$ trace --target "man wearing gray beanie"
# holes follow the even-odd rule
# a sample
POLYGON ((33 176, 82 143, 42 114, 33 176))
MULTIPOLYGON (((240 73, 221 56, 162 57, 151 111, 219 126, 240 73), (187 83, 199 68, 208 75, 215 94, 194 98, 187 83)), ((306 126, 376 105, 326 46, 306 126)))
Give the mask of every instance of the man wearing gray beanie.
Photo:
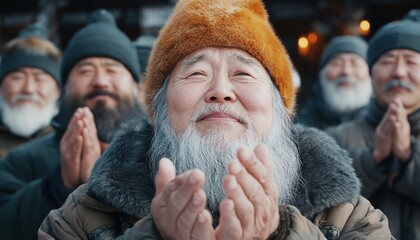
POLYGON ((39 137, 43 136, 52 131, 50 125, 50 121, 57 112, 58 108, 58 100, 60 93, 60 88, 59 67, 61 56, 61 52, 53 43, 48 40, 47 31, 41 23, 37 22, 28 26, 19 33, 18 37, 10 41, 6 46, 0 64, 0 158, 5 157, 10 149, 39 137))
POLYGON ((120 124, 132 117, 143 117, 144 113, 138 101, 138 85, 140 70, 137 56, 130 39, 118 29, 113 16, 107 10, 99 10, 92 13, 90 23, 76 33, 70 41, 63 55, 60 75, 63 87, 63 91, 58 114, 52 121, 55 133, 12 150, 0 165, 0 211, 2 215, 0 222, 0 239, 36 239, 37 229, 50 210, 60 207, 71 192, 80 185, 86 182, 97 159, 105 150, 120 124))
POLYGON ((339 126, 329 131, 339 144, 350 152, 354 159, 354 167, 362 183, 362 194, 370 200, 374 206, 380 209, 388 216, 391 232, 395 238, 401 240, 420 239, 420 176, 420 23, 409 19, 390 23, 378 30, 369 43, 368 54, 368 60, 372 81, 375 96, 369 104, 366 115, 362 118, 339 126))
POLYGON ((324 50, 320 60, 319 81, 315 83, 313 87, 314 93, 314 98, 310 99, 308 103, 299 113, 297 121, 301 124, 321 129, 325 129, 356 118, 362 113, 372 94, 372 89, 367 62, 366 61, 367 43, 361 38, 357 36, 338 36, 331 40, 324 50))

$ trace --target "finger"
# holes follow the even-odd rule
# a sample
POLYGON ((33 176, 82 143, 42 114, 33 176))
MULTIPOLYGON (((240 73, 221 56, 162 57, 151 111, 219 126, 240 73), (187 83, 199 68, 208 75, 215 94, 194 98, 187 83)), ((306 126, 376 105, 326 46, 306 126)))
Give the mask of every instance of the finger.
POLYGON ((81 108, 78 108, 73 115, 71 119, 63 136, 63 139, 67 139, 70 135, 81 135, 81 130, 83 127, 83 122, 81 117, 82 115, 81 111, 82 112, 81 108))
POLYGON ((96 125, 94 120, 94 116, 90 109, 87 107, 85 107, 83 108, 84 112, 84 118, 86 127, 89 129, 89 133, 93 140, 96 140, 97 138, 97 130, 96 125))
POLYGON ((83 141, 82 136, 73 137, 68 141, 69 145, 64 145, 60 146, 61 162, 61 174, 64 186, 68 188, 74 188, 80 184, 80 167, 81 163, 80 158, 83 141))
POLYGON ((235 210, 235 206, 234 201, 233 201, 229 199, 224 199, 220 205, 220 218, 219 225, 216 229, 216 238, 219 239, 242 239, 243 235, 243 229, 239 220, 236 215, 235 210))
POLYGON ((278 193, 278 189, 276 184, 274 180, 273 173, 272 168, 273 170, 273 163, 270 157, 268 147, 264 144, 258 144, 254 150, 254 154, 261 162, 266 168, 266 174, 265 179, 268 181, 264 182, 264 183, 260 181, 265 189, 266 193, 275 194, 275 195, 277 199, 278 193))
POLYGON ((85 127, 84 126, 83 133, 83 143, 82 154, 81 152, 82 159, 80 167, 80 174, 81 182, 84 183, 87 181, 91 174, 91 171, 95 163, 98 159, 100 155, 100 150, 98 144, 94 144, 89 137, 89 130, 85 127))
MULTIPOLYGON (((168 204, 169 209, 175 213, 179 213, 183 211, 192 197, 192 195, 200 189, 204 184, 205 178, 203 172, 197 169, 195 169, 187 173, 189 174, 185 177, 186 174, 183 174, 185 178, 182 181, 181 185, 175 190, 171 193, 169 197, 168 204)), ((166 196, 165 190, 164 193, 166 196)))
MULTIPOLYGON (((267 180, 268 175, 268 170, 267 166, 262 163, 260 159, 256 156, 252 150, 248 148, 239 148, 237 152, 238 159, 246 170, 249 173, 262 184, 264 184, 267 180)), ((231 169, 233 170, 237 170, 240 168, 235 168, 237 169, 231 169)), ((262 148, 260 151, 264 151, 262 148)), ((268 156, 263 156, 266 157, 268 156)))
POLYGON ((156 176, 156 191, 155 195, 158 195, 162 193, 166 185, 175 178, 176 174, 176 172, 175 168, 173 164, 170 160, 166 158, 162 158, 159 162, 159 166, 157 175, 156 176))
POLYGON ((181 213, 178 217, 176 221, 176 226, 177 238, 182 239, 188 239, 191 237, 194 225, 198 218, 201 212, 204 211, 206 203, 206 196, 203 190, 199 189, 198 191, 193 194, 186 208, 181 213))
MULTIPOLYGON (((233 175, 227 175, 224 180, 223 186, 226 194, 227 198, 231 199, 234 203, 236 215, 239 220, 241 224, 242 228, 247 229, 252 225, 255 219, 255 207, 257 202, 264 203, 261 199, 265 194, 261 186, 253 186, 251 187, 252 183, 244 184, 246 186, 241 186, 233 175), (248 196, 246 195, 245 191, 249 192, 253 191, 252 196, 248 196), (245 188, 252 188, 252 190, 247 189, 246 191, 245 188), (261 196, 257 196, 258 193, 261 196), (252 197, 253 199, 249 198, 252 197)), ((254 179, 254 185, 256 182, 254 179)))
POLYGON ((212 226, 212 219, 211 214, 206 210, 202 210, 199 214, 197 219, 193 227, 191 234, 191 239, 200 239, 198 240, 205 239, 214 240, 215 238, 215 232, 212 226))

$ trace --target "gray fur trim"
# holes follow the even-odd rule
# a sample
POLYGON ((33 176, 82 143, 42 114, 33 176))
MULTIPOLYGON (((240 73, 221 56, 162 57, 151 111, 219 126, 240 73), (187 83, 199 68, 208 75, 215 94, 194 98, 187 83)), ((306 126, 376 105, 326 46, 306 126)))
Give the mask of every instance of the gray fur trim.
POLYGON ((146 215, 150 212, 149 208, 144 206, 150 206, 154 193, 154 182, 150 175, 150 167, 147 161, 147 153, 153 133, 152 127, 143 118, 142 120, 134 119, 122 125, 107 149, 102 155, 93 168, 91 177, 89 179, 88 185, 89 189, 88 194, 107 204, 112 206, 132 216, 138 217, 142 217, 146 215))
POLYGON ((359 196, 360 190, 360 183, 352 166, 352 160, 349 156, 348 152, 338 146, 334 139, 330 138, 326 133, 314 128, 306 128, 298 124, 294 129, 294 133, 298 147, 300 158, 302 162, 301 167, 301 173, 303 179, 297 191, 294 205, 300 210, 303 215, 311 219, 315 214, 327 208, 339 205, 346 202, 355 202, 359 196))
MULTIPOLYGON (((153 132, 152 128, 145 120, 134 120, 124 125, 117 134, 106 151, 97 162, 94 168, 88 184, 90 195, 107 204, 127 214, 140 218, 150 212, 150 206, 154 193, 154 181, 150 173, 150 166, 148 162, 148 151, 153 132)), ((323 132, 313 128, 307 128, 297 125, 293 129, 302 163, 301 172, 301 181, 296 192, 296 199, 291 204, 297 207, 303 215, 311 219, 315 214, 328 208, 348 202, 354 202, 359 195, 360 185, 352 166, 352 161, 347 152, 339 147, 334 140, 323 132)))

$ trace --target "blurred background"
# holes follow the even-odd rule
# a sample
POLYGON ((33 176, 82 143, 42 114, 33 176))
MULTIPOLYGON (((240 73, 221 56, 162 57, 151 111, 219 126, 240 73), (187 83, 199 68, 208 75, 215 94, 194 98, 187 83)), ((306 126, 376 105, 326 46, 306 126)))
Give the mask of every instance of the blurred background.
MULTIPOLYGON (((265 4, 274 28, 286 47, 295 66, 301 77, 301 87, 298 102, 298 107, 303 106, 305 101, 312 95, 312 84, 317 78, 318 63, 321 52, 328 41, 333 37, 339 35, 360 35, 368 41, 378 28, 388 22, 401 19, 410 9, 420 8, 420 0, 282 0, 264 0, 265 4)), ((49 29, 50 39, 64 50, 72 35, 87 23, 90 11, 100 8, 104 8, 112 12, 116 19, 118 26, 133 40, 142 35, 157 35, 159 30, 170 14, 177 0, 0 0, 0 48, 8 41, 15 37, 19 31, 32 22, 41 21, 48 25, 49 29)))

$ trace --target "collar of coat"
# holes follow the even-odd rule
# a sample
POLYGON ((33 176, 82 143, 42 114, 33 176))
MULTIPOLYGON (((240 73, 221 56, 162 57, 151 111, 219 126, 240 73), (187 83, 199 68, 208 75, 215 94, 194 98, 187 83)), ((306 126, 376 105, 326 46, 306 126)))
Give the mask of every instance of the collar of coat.
MULTIPOLYGON (((147 157, 153 132, 152 128, 146 121, 134 120, 123 125, 108 148, 96 163, 88 183, 88 194, 93 197, 117 210, 134 217, 141 218, 150 212, 150 205, 155 191, 153 177, 150 173, 150 165, 147 157)), ((293 133, 295 137, 301 159, 301 180, 298 186, 296 200, 290 203, 298 208, 302 214, 310 219, 316 214, 328 208, 348 202, 354 202, 359 195, 360 185, 351 164, 352 160, 345 151, 338 146, 335 141, 324 133, 313 128, 305 128, 301 126, 294 126, 293 133)))

